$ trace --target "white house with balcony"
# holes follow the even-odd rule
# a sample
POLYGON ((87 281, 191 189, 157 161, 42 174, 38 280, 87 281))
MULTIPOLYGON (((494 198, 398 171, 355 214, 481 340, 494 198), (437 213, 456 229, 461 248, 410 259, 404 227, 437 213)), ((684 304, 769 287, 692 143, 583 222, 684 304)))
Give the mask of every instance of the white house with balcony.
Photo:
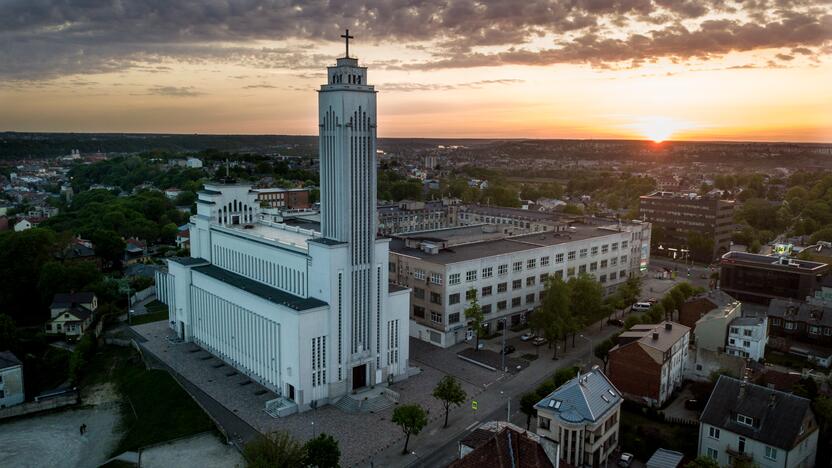
POLYGON ((596 367, 589 372, 577 376, 561 386, 536 404, 537 416, 537 434, 558 443, 560 448, 560 460, 572 466, 581 467, 603 467, 618 446, 619 436, 620 407, 623 400, 621 394, 603 372, 596 367))
POLYGON ((765 350, 768 340, 768 321, 766 316, 760 317, 740 317, 736 318, 729 323, 729 330, 725 350, 727 354, 757 361, 764 358, 765 354, 765 350))

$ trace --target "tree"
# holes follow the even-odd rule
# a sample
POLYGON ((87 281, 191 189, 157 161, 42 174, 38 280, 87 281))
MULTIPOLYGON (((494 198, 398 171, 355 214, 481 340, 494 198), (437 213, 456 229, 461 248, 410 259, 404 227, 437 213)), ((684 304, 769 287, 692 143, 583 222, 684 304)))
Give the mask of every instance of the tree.
MULTIPOLYGON (((575 366, 571 367, 559 369, 554 375, 553 378, 553 384, 555 389, 561 386, 565 383, 572 379, 578 374, 579 368, 575 366)), ((551 392, 547 392, 547 394, 551 392)))
POLYGON ((124 251, 126 244, 119 234, 111 230, 98 229, 91 233, 90 238, 94 245, 96 255, 98 256, 113 266, 119 265, 124 255, 124 251))
POLYGON ((564 332, 564 325, 569 316, 570 310, 570 297, 568 285, 560 278, 550 278, 547 283, 544 293, 544 297, 540 307, 532 316, 536 328, 542 330, 545 338, 549 341, 554 350, 553 359, 557 359, 557 340, 561 337, 564 332))
POLYGON ((483 326, 485 319, 481 307, 478 303, 476 295, 477 290, 472 288, 468 292, 468 296, 471 298, 468 307, 464 310, 464 314, 468 323, 474 330, 476 338, 476 350, 479 350, 479 343, 480 335, 483 330, 483 326))
POLYGON ((602 309, 603 299, 603 288, 599 282, 592 277, 586 274, 581 274, 569 280, 568 284, 569 290, 569 311, 568 320, 565 321, 567 325, 567 331, 572 333, 572 346, 575 347, 575 335, 586 325, 585 321, 594 320, 602 309))
POLYGON ((594 351, 595 356, 603 361, 605 370, 609 357, 608 353, 616 344, 612 338, 608 338, 595 346, 594 351))
POLYGON ((536 411, 535 406, 542 398, 537 392, 530 392, 525 394, 521 398, 520 403, 520 407, 521 411, 527 416, 527 430, 529 430, 530 424, 532 417, 536 415, 536 411))
POLYGON ((712 458, 704 455, 700 455, 700 456, 686 464, 684 468, 721 468, 718 462, 712 458))
POLYGON ((304 446, 293 438, 287 431, 278 431, 265 436, 261 436, 245 445, 243 454, 249 468, 291 468, 303 465, 306 459, 306 451, 304 446))
POLYGON ((433 391, 433 397, 441 401, 445 412, 444 424, 443 427, 447 427, 448 421, 449 411, 451 404, 459 406, 466 400, 467 394, 459 382, 452 375, 447 375, 442 378, 433 391))
POLYGON ((309 440, 305 443, 306 459, 306 465, 319 468, 336 468, 339 466, 340 452, 338 441, 328 434, 323 433, 309 440))
POLYGON ((405 443, 402 454, 407 454, 409 441, 411 435, 418 435, 420 431, 424 428, 427 423, 427 415, 424 409, 418 404, 397 406, 393 413, 392 422, 400 426, 406 437, 405 443))
POLYGON ((17 342, 17 330, 13 319, 9 316, 5 314, 0 314, 0 350, 6 350, 15 349, 17 342))

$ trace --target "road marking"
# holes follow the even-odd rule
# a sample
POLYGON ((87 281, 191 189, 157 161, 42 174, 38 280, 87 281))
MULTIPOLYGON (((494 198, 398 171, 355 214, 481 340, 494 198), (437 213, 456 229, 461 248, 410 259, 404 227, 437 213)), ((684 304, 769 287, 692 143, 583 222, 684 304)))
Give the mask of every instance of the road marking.
POLYGON ((478 425, 479 423, 479 421, 475 421, 465 428, 466 431, 468 431, 472 429, 478 425))

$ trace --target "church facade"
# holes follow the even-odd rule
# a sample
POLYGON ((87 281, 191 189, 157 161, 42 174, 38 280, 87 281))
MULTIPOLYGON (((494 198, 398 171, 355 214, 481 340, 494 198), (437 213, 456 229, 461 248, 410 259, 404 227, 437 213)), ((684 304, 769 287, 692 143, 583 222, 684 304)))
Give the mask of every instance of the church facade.
POLYGON ((169 325, 181 340, 195 343, 295 405, 298 411, 333 402, 349 392, 406 378, 408 366, 409 289, 388 284, 388 239, 377 237, 376 202, 376 91, 367 82, 367 70, 347 54, 328 69, 328 81, 318 91, 321 206, 321 232, 271 222, 260 214, 260 207, 250 185, 228 181, 209 183, 198 193, 197 212, 191 219, 191 257, 168 260, 168 272, 157 274, 157 295, 169 308, 169 325))

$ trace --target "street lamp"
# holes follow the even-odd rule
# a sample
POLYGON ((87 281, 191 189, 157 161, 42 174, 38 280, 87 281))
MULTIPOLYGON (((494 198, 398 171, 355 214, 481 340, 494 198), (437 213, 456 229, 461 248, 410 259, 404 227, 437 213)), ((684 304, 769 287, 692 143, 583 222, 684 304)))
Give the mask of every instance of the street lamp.
POLYGON ((510 424, 511 402, 511 398, 510 396, 506 394, 501 389, 500 393, 501 397, 506 396, 507 398, 507 413, 506 422, 510 424))
POLYGON ((506 335, 507 321, 504 317, 501 321, 503 328, 502 343, 501 356, 501 369, 504 373, 506 369, 505 363, 506 355, 506 335))
POLYGON ((588 367, 591 363, 592 349, 593 351, 592 344, 592 339, 582 334, 578 336, 583 339, 587 340, 589 347, 588 352, 587 365, 588 367))

